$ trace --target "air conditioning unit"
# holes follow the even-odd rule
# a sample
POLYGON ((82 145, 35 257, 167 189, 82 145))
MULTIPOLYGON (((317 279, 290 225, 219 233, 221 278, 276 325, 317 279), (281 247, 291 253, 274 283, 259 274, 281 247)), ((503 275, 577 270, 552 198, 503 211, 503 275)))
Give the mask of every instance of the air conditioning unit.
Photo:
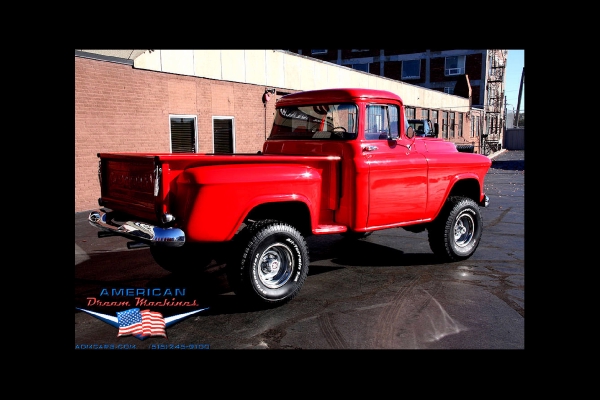
POLYGON ((461 74, 461 72, 462 68, 449 68, 451 69, 447 69, 446 72, 447 75, 457 75, 461 74))

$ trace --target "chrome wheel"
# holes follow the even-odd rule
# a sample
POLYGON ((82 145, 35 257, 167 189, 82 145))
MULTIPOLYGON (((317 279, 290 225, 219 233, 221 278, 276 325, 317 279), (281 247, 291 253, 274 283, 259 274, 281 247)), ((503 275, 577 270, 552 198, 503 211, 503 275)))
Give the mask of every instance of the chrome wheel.
POLYGON ((289 248, 279 243, 277 243, 268 247, 261 255, 258 274, 262 284, 271 289, 275 289, 284 285, 289 279, 294 268, 293 256, 289 248))
POLYGON ((468 245, 472 240, 474 231, 475 223, 471 212, 463 211, 457 218, 454 227, 454 238, 455 242, 458 247, 463 247, 468 245))

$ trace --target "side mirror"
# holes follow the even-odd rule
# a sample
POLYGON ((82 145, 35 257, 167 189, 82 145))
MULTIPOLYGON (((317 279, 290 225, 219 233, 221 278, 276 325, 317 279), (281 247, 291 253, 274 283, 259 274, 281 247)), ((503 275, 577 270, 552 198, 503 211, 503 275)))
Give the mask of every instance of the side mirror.
POLYGON ((415 131, 413 127, 411 126, 409 126, 406 131, 406 136, 410 139, 412 139, 415 135, 415 131))

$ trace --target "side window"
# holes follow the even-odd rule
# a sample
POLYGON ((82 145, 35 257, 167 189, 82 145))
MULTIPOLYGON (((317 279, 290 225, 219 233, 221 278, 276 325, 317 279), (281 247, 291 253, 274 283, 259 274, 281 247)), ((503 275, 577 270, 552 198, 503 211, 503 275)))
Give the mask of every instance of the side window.
POLYGON ((234 140, 234 121, 233 117, 213 117, 213 153, 235 153, 234 140))
POLYGON ((391 138, 394 139, 398 138, 400 135, 400 128, 399 107, 394 105, 388 106, 390 124, 390 128, 391 138))
POLYGON ((197 144, 197 117, 192 115, 169 115, 170 125, 170 145, 172 153, 195 153, 198 151, 197 144))
POLYGON ((368 105, 366 110, 365 133, 365 139, 372 140, 376 139, 381 140, 388 140, 389 134, 393 137, 398 137, 399 127, 399 108, 395 105, 368 105))
POLYGON ((368 105, 366 109, 365 134, 365 139, 373 140, 374 139, 379 139, 380 131, 383 130, 384 124, 385 106, 377 105, 368 105))

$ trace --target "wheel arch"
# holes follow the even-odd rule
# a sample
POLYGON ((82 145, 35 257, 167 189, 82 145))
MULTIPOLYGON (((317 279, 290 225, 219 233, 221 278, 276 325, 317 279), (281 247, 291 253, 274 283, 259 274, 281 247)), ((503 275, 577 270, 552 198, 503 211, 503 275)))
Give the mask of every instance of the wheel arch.
POLYGON ((467 176, 457 177, 450 186, 444 199, 439 206, 432 221, 437 220, 448 199, 452 197, 467 197, 478 203, 481 189, 480 186, 479 181, 476 175, 469 175, 467 176))
POLYGON ((268 219, 276 220, 287 223, 295 227, 305 236, 311 235, 311 214, 308 205, 301 201, 286 201, 284 202, 272 202, 260 204, 254 207, 247 215, 245 219, 246 224, 250 221, 258 221, 268 219))
POLYGON ((467 197, 478 203, 480 197, 481 189, 479 181, 476 177, 465 177, 454 182, 451 189, 448 194, 447 198, 455 196, 463 197, 467 197))

